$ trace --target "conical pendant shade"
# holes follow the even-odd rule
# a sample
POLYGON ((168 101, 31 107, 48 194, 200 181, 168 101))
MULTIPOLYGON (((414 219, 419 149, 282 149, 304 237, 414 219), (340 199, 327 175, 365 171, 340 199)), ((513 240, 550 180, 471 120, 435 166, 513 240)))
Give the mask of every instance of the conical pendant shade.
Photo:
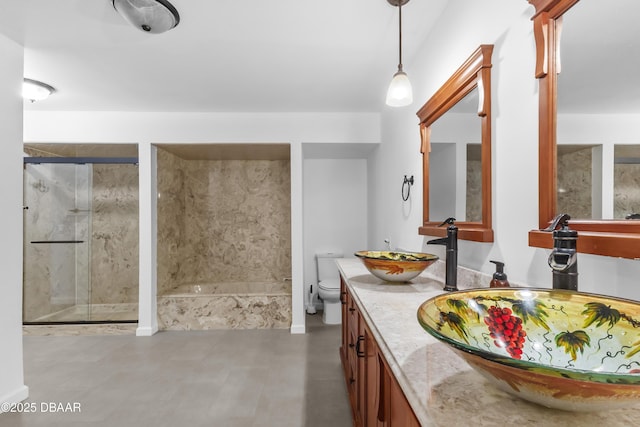
POLYGON ((387 92, 386 103, 387 105, 396 107, 409 105, 413 102, 412 91, 412 87, 407 75, 402 71, 398 71, 393 77, 387 92))

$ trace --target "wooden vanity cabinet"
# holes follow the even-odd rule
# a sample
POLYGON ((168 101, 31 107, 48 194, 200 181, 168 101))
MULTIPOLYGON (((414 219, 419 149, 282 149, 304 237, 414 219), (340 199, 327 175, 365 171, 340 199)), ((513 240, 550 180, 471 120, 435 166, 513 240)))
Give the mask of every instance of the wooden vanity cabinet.
POLYGON ((366 324, 343 280, 341 284, 343 314, 342 321, 342 343, 340 351, 352 412, 354 427, 421 427, 400 387, 393 375, 369 328, 366 324))
POLYGON ((344 372, 350 404, 354 421, 354 425, 362 425, 364 405, 364 400, 361 396, 363 392, 363 374, 364 365, 362 360, 362 351, 360 347, 363 345, 363 338, 361 335, 361 329, 364 325, 358 310, 353 299, 346 289, 346 284, 341 279, 342 326, 342 344, 340 350, 340 354, 344 372))
POLYGON ((364 331, 363 333, 364 323, 357 308, 353 299, 347 291, 344 282, 341 282, 342 322, 342 344, 340 351, 350 403, 355 426, 365 426, 364 421, 365 417, 364 412, 366 409, 365 387, 366 383, 364 380, 365 372, 364 353, 365 349, 364 331))

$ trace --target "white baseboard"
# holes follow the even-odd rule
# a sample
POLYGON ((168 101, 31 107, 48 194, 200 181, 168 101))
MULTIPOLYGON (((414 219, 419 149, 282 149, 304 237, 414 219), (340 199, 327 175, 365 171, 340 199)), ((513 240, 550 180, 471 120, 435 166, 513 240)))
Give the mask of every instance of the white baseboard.
POLYGON ((23 401, 29 397, 29 390, 27 386, 23 385, 14 391, 4 395, 4 396, 0 397, 0 413, 5 412, 1 409, 6 405, 1 404, 8 403, 17 403, 23 401))
POLYGON ((290 333, 293 334, 304 334, 306 333, 306 329, 304 324, 300 324, 296 325, 292 324, 290 329, 290 333))
POLYGON ((136 336, 151 336, 158 332, 158 326, 156 325, 152 327, 138 327, 136 330, 136 336))

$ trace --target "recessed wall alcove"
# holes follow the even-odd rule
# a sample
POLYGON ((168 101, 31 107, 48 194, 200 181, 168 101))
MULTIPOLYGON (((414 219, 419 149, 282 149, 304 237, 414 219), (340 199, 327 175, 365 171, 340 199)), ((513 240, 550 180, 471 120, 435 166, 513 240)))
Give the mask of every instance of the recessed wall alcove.
POLYGON ((157 172, 158 198, 158 314, 160 329, 190 329, 291 327, 291 198, 290 147, 286 144, 158 144, 157 172))
POLYGON ((368 208, 370 187, 369 160, 373 152, 380 146, 376 143, 302 143, 303 161, 303 224, 304 246, 304 302, 307 309, 321 307, 315 287, 318 281, 315 253, 339 252, 345 257, 352 257, 355 251, 370 248, 367 236, 370 222, 370 212, 368 208))

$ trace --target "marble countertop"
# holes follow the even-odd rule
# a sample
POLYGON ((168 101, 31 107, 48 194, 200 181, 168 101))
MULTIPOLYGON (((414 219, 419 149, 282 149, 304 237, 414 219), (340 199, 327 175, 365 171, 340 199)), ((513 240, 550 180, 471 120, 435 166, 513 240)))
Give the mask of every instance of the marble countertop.
MULTIPOLYGON (((358 307, 416 415, 424 427, 433 426, 465 425, 484 426, 516 425, 520 427, 533 426, 561 426, 574 425, 583 427, 596 426, 630 426, 640 424, 640 409, 618 409, 609 411, 581 413, 549 409, 512 396, 496 388, 475 371, 445 345, 424 331, 418 322, 416 313, 422 302, 443 292, 443 267, 436 263, 408 284, 388 284, 370 274, 359 259, 346 258, 337 260, 337 265, 351 292, 358 307)), ((474 279, 470 275, 458 270, 459 288, 472 287, 474 279)))

